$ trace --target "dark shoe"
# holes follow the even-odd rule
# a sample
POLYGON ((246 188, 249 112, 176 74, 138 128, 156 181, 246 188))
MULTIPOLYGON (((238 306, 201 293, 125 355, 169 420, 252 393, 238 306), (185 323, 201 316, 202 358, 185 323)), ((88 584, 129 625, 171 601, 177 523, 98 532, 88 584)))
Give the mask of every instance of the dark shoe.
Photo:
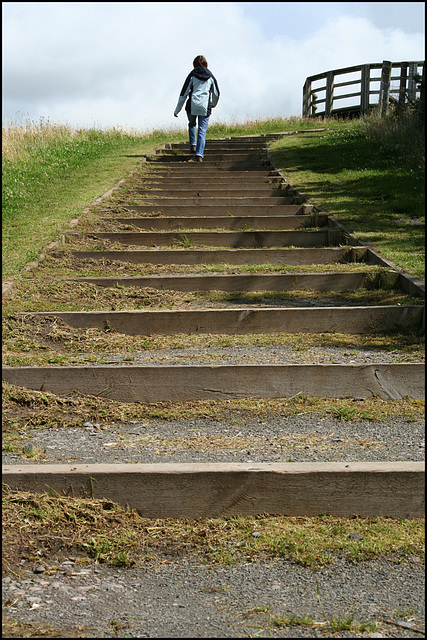
POLYGON ((195 153, 196 149, 196 146, 194 145, 190 147, 190 151, 191 153, 195 153))
POLYGON ((202 162, 203 160, 204 159, 200 156, 195 156, 195 161, 198 162, 202 162))

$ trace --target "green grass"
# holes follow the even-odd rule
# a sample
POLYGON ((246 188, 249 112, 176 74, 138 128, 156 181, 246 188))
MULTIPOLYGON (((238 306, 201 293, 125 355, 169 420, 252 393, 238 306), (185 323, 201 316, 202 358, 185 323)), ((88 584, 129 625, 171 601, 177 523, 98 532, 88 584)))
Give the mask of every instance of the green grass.
POLYGON ((73 218, 79 217, 84 209, 110 189, 139 165, 143 156, 167 141, 183 138, 181 133, 154 132, 149 135, 141 133, 128 133, 117 129, 105 130, 85 130, 73 131, 69 127, 42 121, 38 124, 29 123, 24 127, 10 126, 2 130, 3 145, 2 154, 2 186, 3 278, 15 276, 30 262, 37 259, 45 246, 59 236, 73 218))
POLYGON ((338 636, 339 632, 346 631, 353 632, 359 635, 365 632, 374 633, 378 628, 376 622, 367 622, 361 623, 355 622, 352 616, 344 618, 340 616, 325 616, 326 622, 314 620, 310 615, 298 616, 294 614, 284 615, 278 616, 270 616, 270 626, 279 628, 288 627, 304 627, 310 629, 318 629, 322 631, 322 635, 328 633, 332 636, 338 636))
POLYGON ((239 123, 233 123, 229 124, 221 123, 214 124, 209 126, 207 134, 208 139, 233 136, 254 135, 299 131, 306 131, 325 127, 328 128, 336 125, 336 121, 332 120, 324 121, 320 119, 292 117, 285 119, 276 116, 276 118, 258 119, 246 121, 239 123))
POLYGON ((287 136, 272 145, 271 154, 276 166, 280 167, 290 183, 296 188, 306 194, 310 202, 325 210, 357 237, 408 273, 425 280, 425 178, 424 174, 425 164, 424 131, 416 128, 410 119, 399 123, 392 114, 388 119, 379 120, 374 116, 366 120, 353 120, 334 130, 306 133, 302 136, 287 136))

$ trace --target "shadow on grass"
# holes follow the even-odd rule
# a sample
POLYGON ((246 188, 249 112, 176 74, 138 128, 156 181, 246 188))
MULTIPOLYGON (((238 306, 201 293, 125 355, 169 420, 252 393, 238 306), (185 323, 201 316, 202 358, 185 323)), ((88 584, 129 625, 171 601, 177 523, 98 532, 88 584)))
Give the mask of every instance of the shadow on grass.
POLYGON ((389 144, 387 151, 361 133, 340 131, 336 133, 328 131, 321 140, 319 134, 305 134, 303 138, 281 141, 284 146, 271 149, 274 164, 281 168, 292 184, 306 194, 311 203, 323 208, 351 233, 370 245, 377 246, 379 250, 409 256, 424 255, 425 237, 425 180, 422 157, 418 165, 407 161, 407 167, 398 152, 389 144))

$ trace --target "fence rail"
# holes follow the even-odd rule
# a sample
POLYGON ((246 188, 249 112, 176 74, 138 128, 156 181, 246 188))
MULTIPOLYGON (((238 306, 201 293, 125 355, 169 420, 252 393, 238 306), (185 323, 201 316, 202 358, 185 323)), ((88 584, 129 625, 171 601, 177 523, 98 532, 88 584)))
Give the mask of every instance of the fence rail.
POLYGON ((420 97, 419 77, 423 75, 425 61, 397 62, 384 61, 380 63, 367 64, 338 69, 307 77, 303 89, 303 117, 360 114, 365 114, 377 106, 384 115, 391 101, 396 102, 400 107, 420 97), (320 105, 324 105, 323 110, 318 109, 320 105))

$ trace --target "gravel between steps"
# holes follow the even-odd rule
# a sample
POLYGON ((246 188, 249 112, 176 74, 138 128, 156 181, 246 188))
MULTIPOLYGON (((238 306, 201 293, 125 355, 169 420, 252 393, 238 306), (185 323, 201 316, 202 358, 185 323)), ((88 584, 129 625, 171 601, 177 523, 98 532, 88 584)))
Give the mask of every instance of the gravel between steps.
POLYGON ((304 414, 294 417, 269 417, 261 420, 247 416, 231 415, 227 421, 200 418, 175 421, 145 420, 139 423, 101 425, 87 421, 83 428, 29 430, 25 446, 27 451, 33 449, 38 459, 22 457, 14 452, 3 451, 3 464, 48 463, 147 463, 170 462, 180 463, 199 462, 294 462, 373 461, 423 461, 425 457, 425 442, 424 423, 398 420, 352 422, 331 417, 321 418, 304 414))
POLYGON ((23 581, 9 576, 3 582, 3 598, 7 604, 5 612, 9 619, 57 630, 58 637, 331 637, 331 626, 276 626, 273 619, 308 616, 324 625, 326 617, 336 620, 353 618, 354 624, 376 622, 377 628, 363 633, 352 631, 338 631, 335 637, 422 637, 424 602, 424 567, 415 557, 399 564, 384 560, 354 564, 338 560, 335 564, 316 571, 283 561, 259 561, 225 568, 206 564, 202 561, 172 559, 160 564, 147 564, 139 569, 113 569, 101 566, 80 568, 72 563, 59 565, 60 573, 53 576, 29 574, 23 581))
MULTIPOLYGON (((233 364, 237 365, 246 364, 368 364, 411 362, 421 362, 425 359, 418 353, 405 353, 398 349, 391 352, 376 348, 362 347, 356 346, 355 348, 302 346, 299 350, 292 346, 280 345, 272 346, 244 345, 240 346, 214 347, 202 345, 191 347, 171 349, 163 349, 138 351, 126 354, 98 353, 97 357, 102 364, 121 364, 125 362, 137 365, 164 365, 233 364)), ((88 359, 87 366, 93 361, 93 354, 87 354, 88 359)), ((83 360, 85 354, 78 354, 83 360)))

